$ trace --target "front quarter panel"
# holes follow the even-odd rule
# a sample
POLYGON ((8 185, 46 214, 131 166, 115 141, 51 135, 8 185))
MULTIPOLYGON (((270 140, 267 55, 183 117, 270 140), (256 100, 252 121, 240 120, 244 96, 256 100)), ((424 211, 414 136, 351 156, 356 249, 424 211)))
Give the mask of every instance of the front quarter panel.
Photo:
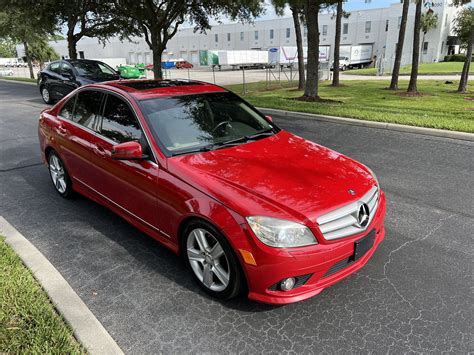
MULTIPOLYGON (((238 226, 244 222, 244 219, 237 213, 226 207, 216 200, 201 192, 195 188, 163 169, 160 172, 159 176, 157 196, 158 212, 158 219, 162 230, 171 237, 176 245, 179 245, 179 237, 180 229, 187 220, 193 218, 199 218, 207 221, 212 224, 226 235, 226 230, 238 226)), ((229 240, 232 245, 236 244, 231 240, 229 240)))

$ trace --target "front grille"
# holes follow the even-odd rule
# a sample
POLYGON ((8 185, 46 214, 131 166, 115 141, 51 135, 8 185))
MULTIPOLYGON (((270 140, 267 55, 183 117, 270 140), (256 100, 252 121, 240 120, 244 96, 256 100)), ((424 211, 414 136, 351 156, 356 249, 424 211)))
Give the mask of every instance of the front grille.
POLYGON ((352 264, 354 261, 352 257, 351 257, 344 259, 336 263, 325 273, 323 277, 326 277, 338 272, 352 264))
POLYGON ((323 235, 326 240, 333 240, 350 236, 364 231, 370 224, 378 208, 379 196, 379 191, 377 186, 374 186, 363 196, 359 200, 330 212, 317 218, 317 222, 323 235), (357 215, 362 204, 368 205, 369 215, 367 224, 364 226, 359 225, 357 215))

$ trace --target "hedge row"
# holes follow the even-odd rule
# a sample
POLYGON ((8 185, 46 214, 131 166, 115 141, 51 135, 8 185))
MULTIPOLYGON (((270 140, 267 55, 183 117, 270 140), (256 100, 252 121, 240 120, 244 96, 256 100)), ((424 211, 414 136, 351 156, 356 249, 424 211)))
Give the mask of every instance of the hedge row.
MULTIPOLYGON (((448 55, 444 57, 444 61, 447 62, 464 62, 466 58, 466 55, 464 54, 454 54, 452 55, 448 55)), ((472 59, 474 62, 474 55, 472 59)))

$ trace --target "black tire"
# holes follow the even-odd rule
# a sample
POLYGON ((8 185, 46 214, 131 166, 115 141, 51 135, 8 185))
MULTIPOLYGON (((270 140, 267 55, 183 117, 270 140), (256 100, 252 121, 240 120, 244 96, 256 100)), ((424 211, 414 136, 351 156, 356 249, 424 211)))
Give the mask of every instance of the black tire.
POLYGON ((224 300, 228 300, 241 294, 246 288, 246 283, 243 271, 241 265, 227 239, 213 226, 209 223, 199 220, 193 220, 186 225, 181 238, 181 254, 191 274, 198 285, 208 294, 213 297, 224 300), (205 230, 217 239, 225 254, 229 271, 229 282, 226 288, 221 291, 214 291, 207 287, 197 276, 192 267, 188 257, 187 246, 188 238, 190 238, 190 233, 196 229, 201 229, 205 230))
POLYGON ((49 89, 46 85, 42 85, 40 89, 40 93, 43 100, 46 104, 53 104, 54 102, 54 101, 51 96, 51 93, 49 89))
POLYGON ((73 196, 73 192, 71 180, 66 168, 63 162, 57 153, 53 150, 51 150, 48 155, 48 167, 50 175, 51 180, 55 189, 58 194, 64 198, 70 198, 73 196), (53 173, 51 167, 52 164, 55 165, 54 159, 57 159, 63 170, 63 174, 65 187, 64 190, 58 187, 58 183, 54 180, 53 173))
POLYGON ((347 70, 347 66, 345 64, 344 66, 343 64, 342 71, 346 71, 347 70))

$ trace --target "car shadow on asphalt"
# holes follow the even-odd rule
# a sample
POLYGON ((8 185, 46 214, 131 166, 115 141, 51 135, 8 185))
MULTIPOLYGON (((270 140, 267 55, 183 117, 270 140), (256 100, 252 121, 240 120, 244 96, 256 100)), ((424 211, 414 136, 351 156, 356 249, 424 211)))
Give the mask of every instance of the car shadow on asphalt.
MULTIPOLYGON (((219 303, 224 307, 244 312, 264 312, 273 310, 282 306, 264 304, 252 301, 247 298, 245 293, 241 296, 234 299, 225 301, 215 299, 207 295, 194 281, 182 258, 136 228, 107 208, 76 193, 72 199, 66 200, 58 195, 51 184, 47 169, 42 166, 33 167, 34 171, 22 175, 31 190, 28 197, 35 196, 36 201, 41 201, 42 211, 29 205, 29 198, 25 200, 19 198, 17 202, 22 210, 27 210, 32 220, 44 221, 44 211, 61 211, 57 214, 53 213, 55 222, 65 226, 65 230, 70 230, 70 235, 57 236, 63 238, 62 242, 78 249, 74 253, 83 253, 84 242, 81 237, 88 238, 86 248, 93 248, 95 238, 106 238, 120 246, 119 250, 126 250, 127 256, 102 262, 109 270, 125 262, 124 258, 131 256, 134 260, 134 269, 155 273, 203 298, 219 303)), ((164 288, 170 288, 158 283, 149 287, 164 288)), ((51 230, 51 233, 64 233, 64 231, 56 230, 51 230)), ((71 270, 67 272, 80 273, 84 270, 71 270)), ((102 246, 111 244, 106 242, 96 244, 102 246)), ((82 287, 74 280, 74 284, 78 289, 82 287)), ((52 243, 46 240, 49 236, 43 239, 45 243, 52 243)), ((61 242, 53 237, 54 243, 61 242)), ((48 249, 55 246, 48 245, 48 249)))
MULTIPOLYGON (((70 203, 78 204, 77 208, 81 210, 81 214, 93 214, 95 218, 88 219, 91 229, 99 231, 103 235, 127 250, 128 254, 134 258, 137 262, 143 264, 147 269, 160 274, 169 280, 203 297, 213 301, 219 302, 222 306, 244 312, 262 312, 269 311, 282 306, 259 303, 248 299, 245 292, 240 296, 231 300, 220 300, 213 298, 205 293, 195 282, 186 266, 182 257, 177 255, 152 238, 148 236, 105 207, 80 195, 76 194, 70 203), (110 224, 116 227, 111 231, 110 224)), ((56 192, 51 186, 52 193, 56 192)))

